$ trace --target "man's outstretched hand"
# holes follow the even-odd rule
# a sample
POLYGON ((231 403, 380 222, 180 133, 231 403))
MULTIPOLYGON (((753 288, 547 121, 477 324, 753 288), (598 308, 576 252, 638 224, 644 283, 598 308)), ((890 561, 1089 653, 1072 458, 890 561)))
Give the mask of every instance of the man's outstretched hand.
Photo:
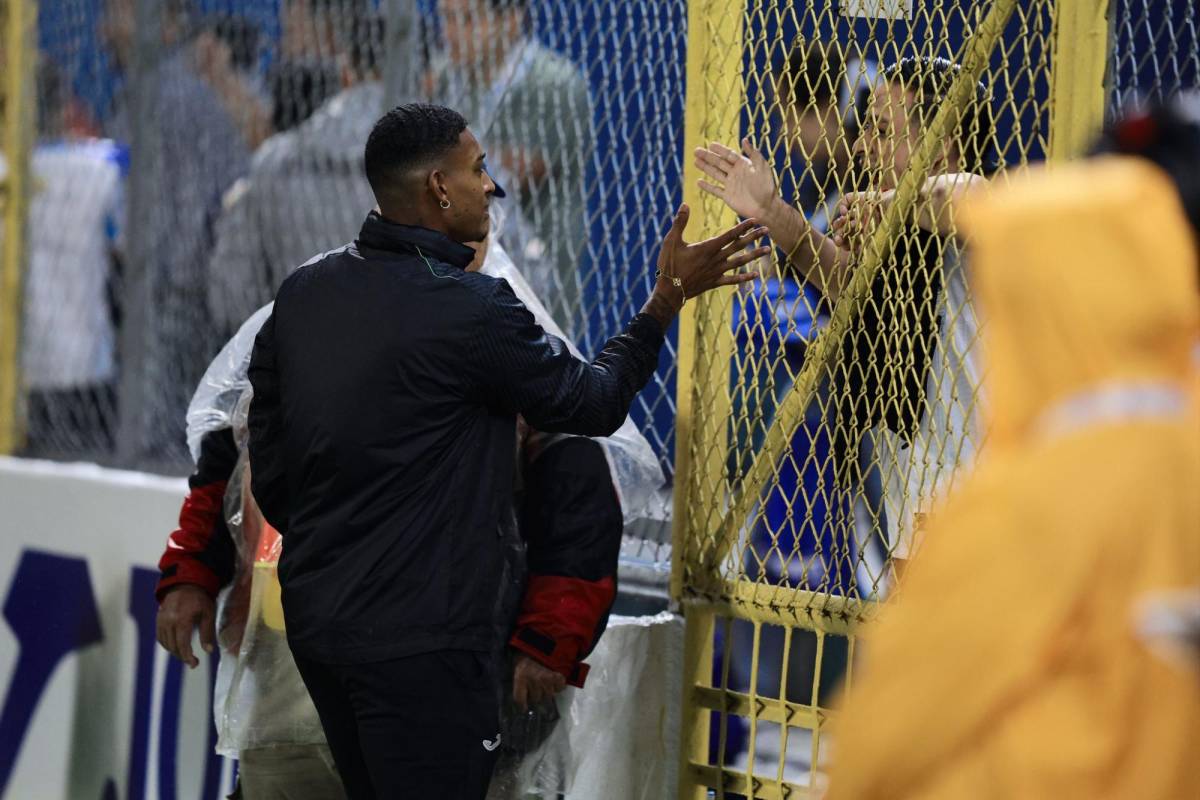
POLYGON ((768 230, 753 219, 749 219, 710 239, 689 245, 682 237, 690 215, 690 208, 685 204, 680 207, 662 244, 657 264, 660 275, 652 295, 642 311, 659 319, 665 328, 682 307, 685 299, 690 299, 720 286, 732 286, 755 280, 758 273, 728 274, 734 270, 770 253, 770 247, 762 246, 747 250, 755 241, 767 235, 768 230))
POLYGON ((697 182, 700 189, 722 200, 741 217, 758 219, 769 222, 772 206, 781 202, 773 169, 761 152, 747 138, 742 140, 742 154, 718 142, 711 143, 707 148, 699 147, 694 152, 694 162, 696 167, 713 182, 702 179, 697 182))
POLYGON ((206 591, 198 586, 187 584, 180 584, 169 590, 163 599, 159 609, 156 622, 158 642, 172 655, 192 668, 198 666, 199 660, 193 653, 191 645, 193 632, 199 627, 201 644, 205 651, 211 654, 215 645, 215 601, 206 591))

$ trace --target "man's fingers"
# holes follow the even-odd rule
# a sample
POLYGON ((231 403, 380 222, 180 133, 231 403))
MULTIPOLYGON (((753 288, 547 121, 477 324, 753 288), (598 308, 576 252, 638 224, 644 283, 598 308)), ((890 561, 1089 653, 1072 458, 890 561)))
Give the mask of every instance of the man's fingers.
POLYGON ((706 175, 715 180, 723 182, 728 178, 729 164, 709 151, 699 148, 695 152, 695 157, 694 161, 697 168, 706 175))
POLYGON ((759 226, 758 220, 748 219, 744 221, 704 243, 706 245, 710 247, 714 247, 719 250, 724 248, 744 235, 749 231, 759 226))
POLYGON ((757 240, 764 237, 769 233, 769 229, 764 226, 760 226, 749 231, 724 247, 723 250, 728 251, 731 255, 734 251, 739 250, 752 244, 757 240))
POLYGON ((681 242, 683 232, 686 227, 690 214, 690 210, 686 203, 681 205, 672 221, 672 225, 664 239, 664 243, 671 242, 681 242))
POLYGON ((200 642, 201 646, 206 653, 211 654, 214 652, 216 642, 215 619, 215 615, 212 611, 206 610, 201 615, 199 622, 200 642))
POLYGON ((709 150, 722 159, 729 165, 735 164, 741 159, 741 155, 732 149, 719 142, 711 142, 709 148, 709 150))
POLYGON ((724 189, 715 185, 702 180, 698 180, 697 184, 700 189, 720 199, 724 200, 724 189))
POLYGON ((844 193, 839 199, 838 206, 840 208, 847 208, 854 203, 865 197, 865 192, 853 191, 844 193))
POLYGON ((517 674, 514 676, 513 693, 513 698, 516 705, 522 709, 528 708, 528 696, 527 685, 522 675, 517 674))
POLYGON ((717 284, 719 286, 733 286, 751 282, 759 278, 759 274, 752 272, 747 273, 743 273, 724 275, 719 278, 717 284))
POLYGON ((173 651, 178 658, 192 668, 196 667, 199 663, 193 654, 191 644, 193 625, 191 620, 180 620, 174 625, 175 647, 173 651))
POLYGON ((739 252, 727 259, 724 263, 722 268, 726 271, 739 267, 754 261, 767 255, 771 252, 770 247, 760 247, 753 250, 739 252))
POLYGON ((754 147, 748 136, 742 140, 742 148, 743 152, 755 166, 763 166, 766 162, 765 157, 759 149, 754 147))
POLYGON ((175 629, 173 621, 166 619, 160 611, 158 623, 158 640, 162 647, 173 657, 179 658, 175 637, 175 629))
POLYGON ((165 619, 163 612, 160 610, 156 618, 156 641, 166 650, 170 650, 167 639, 170 631, 170 628, 165 619))

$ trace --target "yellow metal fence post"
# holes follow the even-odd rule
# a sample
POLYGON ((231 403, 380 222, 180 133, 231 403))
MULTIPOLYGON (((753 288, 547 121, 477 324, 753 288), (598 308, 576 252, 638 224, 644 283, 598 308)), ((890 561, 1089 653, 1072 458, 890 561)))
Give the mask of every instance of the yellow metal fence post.
POLYGON ((0 264, 0 453, 11 453, 20 445, 21 433, 18 410, 21 307, 22 303, 22 277, 30 185, 29 159, 35 110, 29 81, 33 60, 33 35, 36 13, 32 0, 7 0, 4 21, 5 62, 4 67, 4 127, 3 140, 5 167, 4 192, 3 249, 0 264))
POLYGON ((1105 102, 1105 74, 1109 48, 1108 0, 1057 0, 1054 6, 1053 48, 1051 62, 1049 156, 1050 161, 1062 161, 1081 155, 1099 132, 1103 122, 1105 102))
MULTIPOLYGON (((677 385, 676 462, 673 526, 674 548, 672 590, 675 600, 681 595, 688 538, 696 536, 704 518, 700 504, 723 504, 724 498, 712 490, 723 485, 730 409, 730 361, 733 352, 732 315, 732 290, 711 292, 686 306, 680 316, 677 385)), ((709 141, 734 142, 738 138, 744 93, 742 70, 742 23, 745 3, 728 0, 689 0, 684 150, 683 155, 683 200, 692 210, 686 239, 694 241, 707 237, 736 222, 736 216, 721 201, 702 192, 696 184, 701 174, 693 163, 692 151, 709 141)))
MULTIPOLYGON (((679 602, 684 593, 689 552, 696 551, 695 542, 714 524, 725 501, 725 472, 731 408, 730 365, 733 351, 732 316, 733 291, 716 291, 688 304, 680 318, 677 386, 676 461, 673 530, 672 598, 679 602)), ((710 236, 737 219, 718 199, 703 194, 696 185, 700 175, 693 163, 694 148, 710 141, 737 142, 745 88, 742 75, 744 2, 740 0, 688 0, 687 74, 683 163, 683 198, 692 211, 686 238, 691 242, 710 236)), ((685 667, 682 704, 681 768, 679 774, 679 797, 689 799, 706 797, 706 789, 693 778, 691 763, 707 764, 710 713, 694 701, 694 688, 711 680, 715 619, 708 609, 686 614, 685 667)))

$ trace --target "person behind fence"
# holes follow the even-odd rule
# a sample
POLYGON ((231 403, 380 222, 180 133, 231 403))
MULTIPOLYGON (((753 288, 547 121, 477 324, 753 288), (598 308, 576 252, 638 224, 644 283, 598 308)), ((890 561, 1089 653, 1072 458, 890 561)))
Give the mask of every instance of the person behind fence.
MULTIPOLYGON (((839 189, 850 177, 851 149, 867 104, 876 67, 871 60, 850 57, 836 41, 798 37, 773 71, 772 83, 786 158, 796 176, 793 203, 815 230, 827 233, 840 197, 839 189)), ((792 439, 793 458, 780 463, 775 484, 763 500, 762 513, 750 533, 747 578, 779 584, 848 587, 857 564, 833 564, 821 554, 835 552, 833 516, 839 509, 823 497, 822 487, 831 481, 829 405, 827 387, 808 408, 803 424, 792 439), (797 495, 809 498, 801 521, 794 518, 797 495)), ((759 448, 779 402, 792 387, 813 338, 829 323, 829 308, 818 289, 789 271, 766 279, 752 291, 744 292, 733 310, 733 327, 740 346, 763 354, 756 384, 744 384, 734 390, 735 418, 747 420, 739 438, 743 470, 759 448)), ((784 683, 780 668, 785 637, 782 628, 767 626, 756 633, 753 624, 733 624, 731 682, 744 690, 752 684, 754 640, 758 638, 757 686, 760 692, 777 692, 784 683)), ((799 631, 792 637, 785 699, 803 703, 811 700, 817 642, 815 635, 799 631)), ((830 639, 824 651, 822 685, 835 684, 833 665, 845 662, 839 642, 830 639)), ((732 716, 726 738, 727 752, 737 754, 746 743, 745 727, 732 716)), ((864 499, 877 516, 881 492, 877 473, 869 473, 864 499)), ((864 440, 862 457, 871 463, 870 438, 864 440)), ((865 569, 859 569, 864 583, 870 583, 865 569)))
MULTIPOLYGON (((351 238, 361 222, 359 208, 373 204, 370 188, 363 175, 361 145, 384 102, 381 69, 383 64, 384 20, 359 0, 323 0, 321 8, 337 20, 321 47, 332 48, 328 55, 341 66, 342 89, 298 126, 270 137, 254 154, 248 172, 225 193, 215 228, 215 244, 208 260, 205 284, 207 307, 215 329, 225 338, 232 336, 247 317, 270 300, 285 277, 314 253, 333 248, 351 238), (339 202, 318 202, 333 197, 339 202)), ((304 10, 312 0, 292 0, 304 10)))
POLYGON ((979 302, 988 322, 982 333, 989 377, 986 411, 990 437, 976 470, 932 516, 925 545, 907 572, 904 591, 863 637, 864 663, 834 728, 837 750, 828 796, 832 799, 1005 797, 1184 798, 1200 794, 1200 650, 1196 648, 1197 589, 1200 585, 1200 446, 1194 393, 1200 320, 1200 94, 1118 121, 1097 158, 1028 174, 966 206, 963 213, 979 302))
MULTIPOLYGON (((30 164, 34 185, 29 206, 27 263, 22 278, 21 381, 27 396, 24 455, 46 457, 94 457, 111 452, 118 371, 116 343, 120 310, 115 301, 124 223, 122 199, 129 153, 113 141, 99 138, 65 78, 52 63, 43 59, 37 64, 37 141, 30 164), (69 214, 71 226, 61 224, 69 214)), ((0 160, 0 174, 8 165, 0 160)))
MULTIPOLYGON (((207 263, 206 306, 215 329, 223 338, 231 337, 243 320, 272 298, 282 280, 313 253, 333 248, 353 237, 360 224, 357 210, 375 202, 362 172, 361 142, 366 138, 380 109, 385 108, 384 37, 387 20, 361 0, 315 0, 313 15, 320 24, 313 31, 293 19, 292 5, 287 17, 294 48, 319 33, 319 49, 340 66, 342 89, 299 125, 269 138, 255 153, 248 172, 225 193, 215 228, 215 245, 207 263), (335 204, 313 203, 313 197, 341 197, 345 201, 335 204)), ((508 208, 500 235, 506 251, 524 254, 537 234, 519 208, 508 208)), ((522 272, 538 271, 543 260, 533 247, 533 255, 522 257, 522 272)), ((314 0, 292 0, 302 21, 314 0)))
MULTIPOLYGON (((979 84, 935 155, 931 176, 921 187, 912 226, 889 248, 866 297, 858 305, 857 319, 843 337, 838 369, 831 377, 837 418, 834 447, 839 454, 837 484, 841 492, 857 493, 864 480, 857 456, 860 439, 874 428, 878 462, 884 466, 887 539, 893 563, 907 559, 928 504, 973 452, 975 394, 979 376, 974 345, 978 326, 954 240, 953 203, 990 173, 994 135, 987 90, 979 84)), ((908 170, 925 130, 942 105, 962 69, 943 58, 906 58, 883 69, 872 92, 854 149, 855 171, 870 191, 849 194, 839 200, 839 215, 829 235, 814 229, 803 213, 780 199, 770 163, 745 139, 740 153, 716 142, 695 152, 696 166, 715 183, 700 181, 701 189, 722 199, 739 215, 761 215, 771 227, 774 241, 788 253, 787 264, 834 302, 841 297, 864 256, 867 237, 884 206, 893 201, 900 176, 908 170)), ((866 543, 842 545, 854 564, 861 560, 866 543)), ((851 543, 852 517, 842 514, 843 540, 851 543)), ((857 589, 865 596, 880 588, 876 585, 857 589)))
POLYGON ((472 120, 498 178, 518 198, 522 215, 531 227, 521 243, 510 240, 508 246, 540 296, 545 298, 556 322, 571 335, 581 322, 582 275, 586 274, 588 254, 581 231, 587 231, 584 175, 592 156, 593 138, 588 82, 581 70, 572 61, 539 43, 533 34, 528 0, 438 0, 445 50, 432 60, 426 90, 429 98, 457 109, 472 120))
MULTIPOLYGON (((272 796, 334 798, 344 795, 316 713, 285 643, 276 569, 281 545, 277 532, 266 526, 248 488, 245 418, 250 395, 247 373, 253 339, 271 310, 268 305, 253 314, 213 360, 197 388, 187 415, 188 441, 196 466, 179 521, 160 560, 158 640, 171 654, 193 667, 199 664, 191 645, 198 629, 203 646, 219 648, 220 658, 214 701, 219 753, 239 760, 239 793, 248 800, 272 796)), ((549 697, 568 681, 581 685, 586 677, 585 655, 604 630, 607 611, 615 597, 616 559, 624 520, 644 513, 646 485, 660 479, 656 458, 646 441, 627 418, 615 437, 597 442, 524 430, 522 437, 521 499, 517 502, 519 537, 510 532, 503 581, 512 588, 497 607, 497 642, 511 646, 515 655, 499 654, 511 664, 506 670, 500 769, 493 781, 492 794, 503 798, 521 787, 523 774, 535 774, 539 765, 522 763, 553 727, 560 713, 549 697)), ((553 331, 552 320, 494 236, 489 236, 486 259, 480 254, 469 268, 508 280, 540 322, 553 331)))
MULTIPOLYGON (((345 88, 348 68, 358 73, 359 68, 348 62, 347 41, 355 39, 355 30, 371 12, 368 0, 287 0, 281 6, 281 28, 279 60, 269 67, 266 80, 271 97, 272 126, 275 132, 287 131, 302 123, 327 101, 345 88)), ((349 81, 357 82, 356 74, 349 81)))
POLYGON ((783 133, 791 158, 803 166, 793 205, 805 215, 810 226, 819 232, 828 233, 836 211, 842 188, 853 183, 853 145, 858 136, 878 70, 874 60, 854 56, 836 41, 798 37, 773 75, 774 96, 783 122, 783 133))
POLYGON ((222 194, 246 169, 256 138, 254 118, 262 113, 252 92, 243 87, 227 60, 228 52, 212 34, 194 36, 195 14, 188 0, 168 0, 160 5, 161 41, 154 44, 156 58, 135 74, 137 31, 147 23, 137 18, 133 0, 107 0, 100 30, 109 56, 124 80, 105 130, 115 140, 131 147, 130 203, 144 202, 144 213, 128 230, 127 245, 131 271, 148 283, 147 325, 142 363, 144 383, 138 393, 153 399, 136 425, 136 456, 169 459, 186 455, 179 423, 189 400, 187 392, 220 342, 213 336, 204 305, 195 301, 203 295, 207 259, 211 245, 210 224, 222 194))
POLYGON ((416 796, 478 798, 485 794, 500 743, 495 681, 493 614, 499 590, 495 566, 503 558, 501 528, 512 487, 517 413, 539 431, 609 435, 624 421, 632 400, 655 371, 665 331, 687 297, 754 279, 754 274, 727 274, 767 251, 749 246, 766 232, 749 220, 712 239, 690 245, 681 240, 689 212, 682 206, 663 244, 655 290, 639 315, 590 364, 572 356, 561 340, 547 335, 504 281, 464 270, 475 254, 461 243, 485 238, 494 184, 484 168, 484 153, 461 114, 441 106, 407 103, 381 117, 365 144, 365 169, 378 203, 354 243, 312 259, 285 280, 255 343, 248 374, 255 394, 249 410, 249 451, 253 493, 266 520, 285 537, 279 572, 288 642, 317 711, 348 795, 353 798, 416 796))

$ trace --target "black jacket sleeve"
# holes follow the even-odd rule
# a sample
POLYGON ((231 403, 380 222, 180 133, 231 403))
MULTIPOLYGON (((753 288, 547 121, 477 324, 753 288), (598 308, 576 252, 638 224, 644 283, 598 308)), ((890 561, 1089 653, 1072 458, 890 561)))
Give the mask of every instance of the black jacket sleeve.
POLYGON ((289 520, 290 502, 285 465, 279 380, 274 337, 275 315, 268 317, 256 338, 248 373, 254 391, 248 417, 249 439, 249 453, 252 491, 266 520, 281 533, 286 532, 289 520))
POLYGON ((590 364, 573 357, 562 340, 547 334, 504 281, 497 281, 489 297, 485 297, 483 327, 477 338, 476 366, 486 397, 513 412, 522 414, 531 426, 546 432, 560 432, 588 436, 608 436, 615 432, 626 418, 633 400, 654 373, 664 336, 660 323, 648 315, 638 314, 623 333, 609 340, 597 358, 590 364))

